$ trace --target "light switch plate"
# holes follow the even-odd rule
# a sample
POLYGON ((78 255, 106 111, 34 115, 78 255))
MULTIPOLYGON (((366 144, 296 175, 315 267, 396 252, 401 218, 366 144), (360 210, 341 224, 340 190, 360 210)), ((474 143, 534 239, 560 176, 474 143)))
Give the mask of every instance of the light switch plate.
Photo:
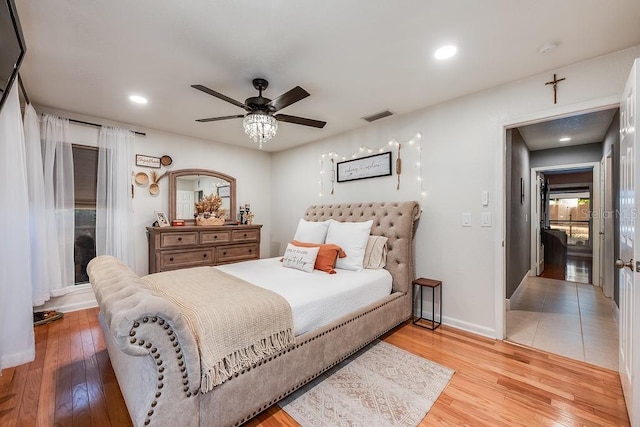
POLYGON ((492 226, 491 221, 491 213, 489 212, 484 212, 480 214, 480 226, 483 227, 490 227, 492 226))
POLYGON ((463 213, 462 216, 462 226, 465 227, 471 227, 472 225, 472 214, 470 213, 463 213))
POLYGON ((487 207, 489 204, 489 192, 487 191, 483 191, 482 194, 482 206, 487 207))

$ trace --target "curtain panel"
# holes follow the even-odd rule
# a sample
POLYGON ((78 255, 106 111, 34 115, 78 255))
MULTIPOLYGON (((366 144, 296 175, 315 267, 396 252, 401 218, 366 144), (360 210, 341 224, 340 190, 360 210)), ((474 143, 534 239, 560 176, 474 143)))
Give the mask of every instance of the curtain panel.
POLYGON ((48 224, 54 224, 54 217, 49 222, 47 216, 48 212, 45 203, 45 191, 40 133, 38 116, 32 104, 25 105, 24 122, 25 148, 27 161, 27 176, 29 203, 30 207, 29 213, 31 256, 32 292, 33 306, 40 306, 50 299, 49 281, 51 277, 60 277, 59 258, 55 256, 51 256, 54 242, 49 242, 47 231, 48 224))
POLYGON ((25 147, 22 121, 17 88, 15 81, 0 114, 0 201, 0 254, 0 369, 7 368, 32 361, 35 356, 35 352, 32 307, 32 289, 30 237, 30 217, 25 147))
POLYGON ((49 254, 58 254, 58 264, 59 272, 55 271, 55 259, 51 260, 53 273, 49 280, 49 292, 51 296, 59 296, 68 292, 75 282, 74 261, 75 215, 73 161, 72 147, 69 137, 69 120, 46 114, 42 116, 40 133, 42 146, 45 207, 47 214, 47 241, 49 254))
POLYGON ((99 151, 98 156, 97 196, 96 217, 96 255, 113 255, 133 269, 135 265, 133 231, 133 206, 131 194, 132 176, 133 146, 135 137, 133 132, 123 129, 102 126, 99 133, 98 144, 99 151))

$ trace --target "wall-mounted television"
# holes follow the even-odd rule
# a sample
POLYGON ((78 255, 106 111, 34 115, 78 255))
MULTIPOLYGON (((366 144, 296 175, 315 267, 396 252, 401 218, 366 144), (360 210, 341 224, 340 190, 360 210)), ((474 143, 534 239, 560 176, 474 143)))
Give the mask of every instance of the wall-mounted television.
POLYGON ((14 0, 0 0, 0 92, 1 96, 0 101, 0 110, 1 110, 19 70, 26 52, 26 47, 19 20, 14 0))

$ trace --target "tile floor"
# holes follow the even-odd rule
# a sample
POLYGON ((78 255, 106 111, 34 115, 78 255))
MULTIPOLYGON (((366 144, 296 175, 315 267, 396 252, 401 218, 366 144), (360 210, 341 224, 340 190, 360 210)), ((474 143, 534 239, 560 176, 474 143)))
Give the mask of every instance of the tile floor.
POLYGON ((529 277, 525 282, 523 291, 510 301, 510 309, 507 313, 507 340, 590 363, 618 371, 618 328, 615 318, 612 300, 604 296, 600 288, 591 285, 539 277, 529 277))

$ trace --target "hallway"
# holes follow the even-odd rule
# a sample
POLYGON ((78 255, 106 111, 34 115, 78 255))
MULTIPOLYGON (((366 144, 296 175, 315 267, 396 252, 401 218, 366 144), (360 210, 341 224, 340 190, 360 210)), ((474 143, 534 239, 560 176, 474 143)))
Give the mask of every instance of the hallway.
POLYGON ((528 277, 522 290, 517 297, 511 299, 510 309, 507 313, 507 340, 618 371, 618 327, 615 317, 613 301, 604 296, 600 288, 587 284, 564 281, 540 277, 528 277))

